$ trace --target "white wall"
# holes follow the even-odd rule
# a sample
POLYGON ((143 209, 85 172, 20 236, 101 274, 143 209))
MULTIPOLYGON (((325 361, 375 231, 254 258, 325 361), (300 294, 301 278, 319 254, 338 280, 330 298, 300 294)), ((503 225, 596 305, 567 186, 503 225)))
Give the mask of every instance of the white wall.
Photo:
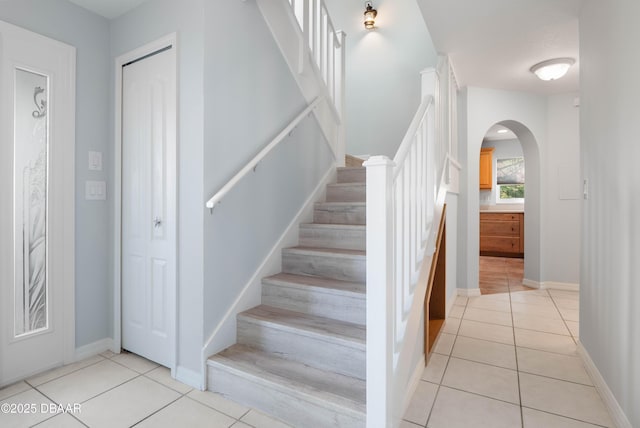
POLYGON ((336 27, 346 32, 346 95, 347 153, 394 156, 420 103, 421 80, 419 72, 428 67, 436 67, 437 55, 416 0, 381 0, 373 3, 378 12, 375 30, 367 31, 363 25, 364 1, 325 0, 336 27))
MULTIPOLYGON (((493 184, 491 190, 480 190, 479 197, 481 206, 488 205, 496 205, 497 195, 497 188, 496 184, 497 172, 497 159, 519 157, 523 157, 523 151, 520 142, 516 139, 509 140, 485 140, 482 144, 481 148, 495 148, 492 158, 492 176, 493 184)), ((525 171, 525 182, 526 180, 526 169, 525 171)), ((526 194, 526 184, 525 186, 525 196, 526 194)))
POLYGON ((542 221, 543 229, 543 280, 568 284, 579 284, 580 250, 580 223, 582 192, 580 184, 580 152, 579 109, 573 105, 578 94, 566 94, 549 96, 547 106, 547 143, 542 163, 543 169, 542 195, 543 201, 542 221))
POLYGON ((111 249, 111 230, 104 226, 110 222, 112 201, 85 201, 85 180, 108 180, 111 142, 109 138, 109 105, 110 89, 109 34, 108 21, 64 0, 0 0, 0 19, 76 47, 77 51, 76 146, 76 199, 75 203, 76 209, 76 273, 76 347, 90 344, 110 336, 110 298, 111 272, 109 264, 111 249), (88 151, 99 151, 105 154, 103 171, 88 171, 88 151))
MULTIPOLYGON (((178 282, 178 377, 188 382, 199 377, 201 370, 200 354, 203 340, 202 324, 203 314, 202 296, 203 292, 203 218, 204 214, 203 177, 203 155, 204 109, 203 82, 204 60, 204 0, 151 0, 111 22, 111 48, 112 60, 108 68, 112 73, 116 57, 172 32, 178 32, 178 60, 179 74, 178 91, 179 97, 178 114, 179 118, 178 127, 178 282)), ((113 90, 110 96, 113 107, 113 90)))
POLYGON ((640 158, 638 107, 638 95, 640 91, 640 53, 638 49, 640 4, 637 0, 620 0, 613 2, 588 1, 583 8, 580 24, 581 90, 580 126, 583 175, 589 182, 589 199, 583 202, 580 319, 580 339, 627 416, 631 426, 640 427, 640 368, 640 310, 640 169, 638 165, 640 158))

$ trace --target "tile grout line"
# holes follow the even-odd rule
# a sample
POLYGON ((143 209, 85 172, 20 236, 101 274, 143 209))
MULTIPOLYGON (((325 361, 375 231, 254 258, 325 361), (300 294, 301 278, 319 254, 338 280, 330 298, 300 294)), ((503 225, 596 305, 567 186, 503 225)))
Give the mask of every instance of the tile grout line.
POLYGON ((511 315, 513 327, 512 330, 514 345, 514 349, 516 369, 518 388, 519 407, 521 420, 521 426, 524 427, 524 416, 523 409, 522 390, 521 385, 519 364, 517 348, 517 344, 515 330, 515 322, 513 314, 512 300, 511 295, 511 291, 509 291, 509 302, 511 310, 511 315))

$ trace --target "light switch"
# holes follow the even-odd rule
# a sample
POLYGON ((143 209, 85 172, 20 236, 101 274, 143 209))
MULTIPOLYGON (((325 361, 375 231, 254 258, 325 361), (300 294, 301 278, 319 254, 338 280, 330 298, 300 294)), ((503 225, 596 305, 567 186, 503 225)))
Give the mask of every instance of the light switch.
POLYGON ((94 171, 101 171, 102 169, 102 152, 93 151, 89 151, 88 154, 88 169, 94 171))
POLYGON ((86 193, 86 200, 106 200, 106 182, 102 181, 86 181, 85 189, 86 193))

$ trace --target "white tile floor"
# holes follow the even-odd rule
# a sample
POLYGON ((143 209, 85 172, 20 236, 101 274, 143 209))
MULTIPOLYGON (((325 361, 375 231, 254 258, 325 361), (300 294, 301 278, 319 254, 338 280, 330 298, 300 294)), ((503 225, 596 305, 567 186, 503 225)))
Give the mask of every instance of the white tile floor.
MULTIPOLYGON (((106 428, 132 427, 149 428, 201 427, 214 428, 286 428, 286 425, 259 412, 226 399, 218 394, 198 391, 171 378, 169 370, 133 354, 123 353, 118 355, 108 352, 92 358, 47 372, 0 390, 0 404, 35 404, 35 412, 18 414, 0 412, 0 428, 36 427, 41 428, 73 428, 77 427, 106 428), (56 412, 56 404, 80 403, 79 411, 69 407, 70 412, 56 412)), ((14 405, 14 410, 21 409, 14 405)))
POLYGON ((576 353, 576 343, 578 332, 578 292, 547 290, 536 290, 486 295, 470 298, 459 297, 436 344, 430 360, 403 420, 401 428, 484 428, 567 428, 614 427, 609 414, 576 353))

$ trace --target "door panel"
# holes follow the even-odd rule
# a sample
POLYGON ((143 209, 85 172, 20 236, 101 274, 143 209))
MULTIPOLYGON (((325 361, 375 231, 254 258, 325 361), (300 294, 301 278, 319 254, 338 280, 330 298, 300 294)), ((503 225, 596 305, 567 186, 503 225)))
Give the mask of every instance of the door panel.
POLYGON ((172 366, 174 358, 175 305, 176 199, 176 143, 175 138, 176 96, 175 49, 171 48, 123 67, 122 120, 122 347, 166 366, 172 366))
POLYGON ((0 303, 2 322, 0 329, 0 386, 73 360, 75 335, 74 314, 74 190, 75 52, 74 48, 0 21, 0 198, 3 202, 0 206, 0 303))

